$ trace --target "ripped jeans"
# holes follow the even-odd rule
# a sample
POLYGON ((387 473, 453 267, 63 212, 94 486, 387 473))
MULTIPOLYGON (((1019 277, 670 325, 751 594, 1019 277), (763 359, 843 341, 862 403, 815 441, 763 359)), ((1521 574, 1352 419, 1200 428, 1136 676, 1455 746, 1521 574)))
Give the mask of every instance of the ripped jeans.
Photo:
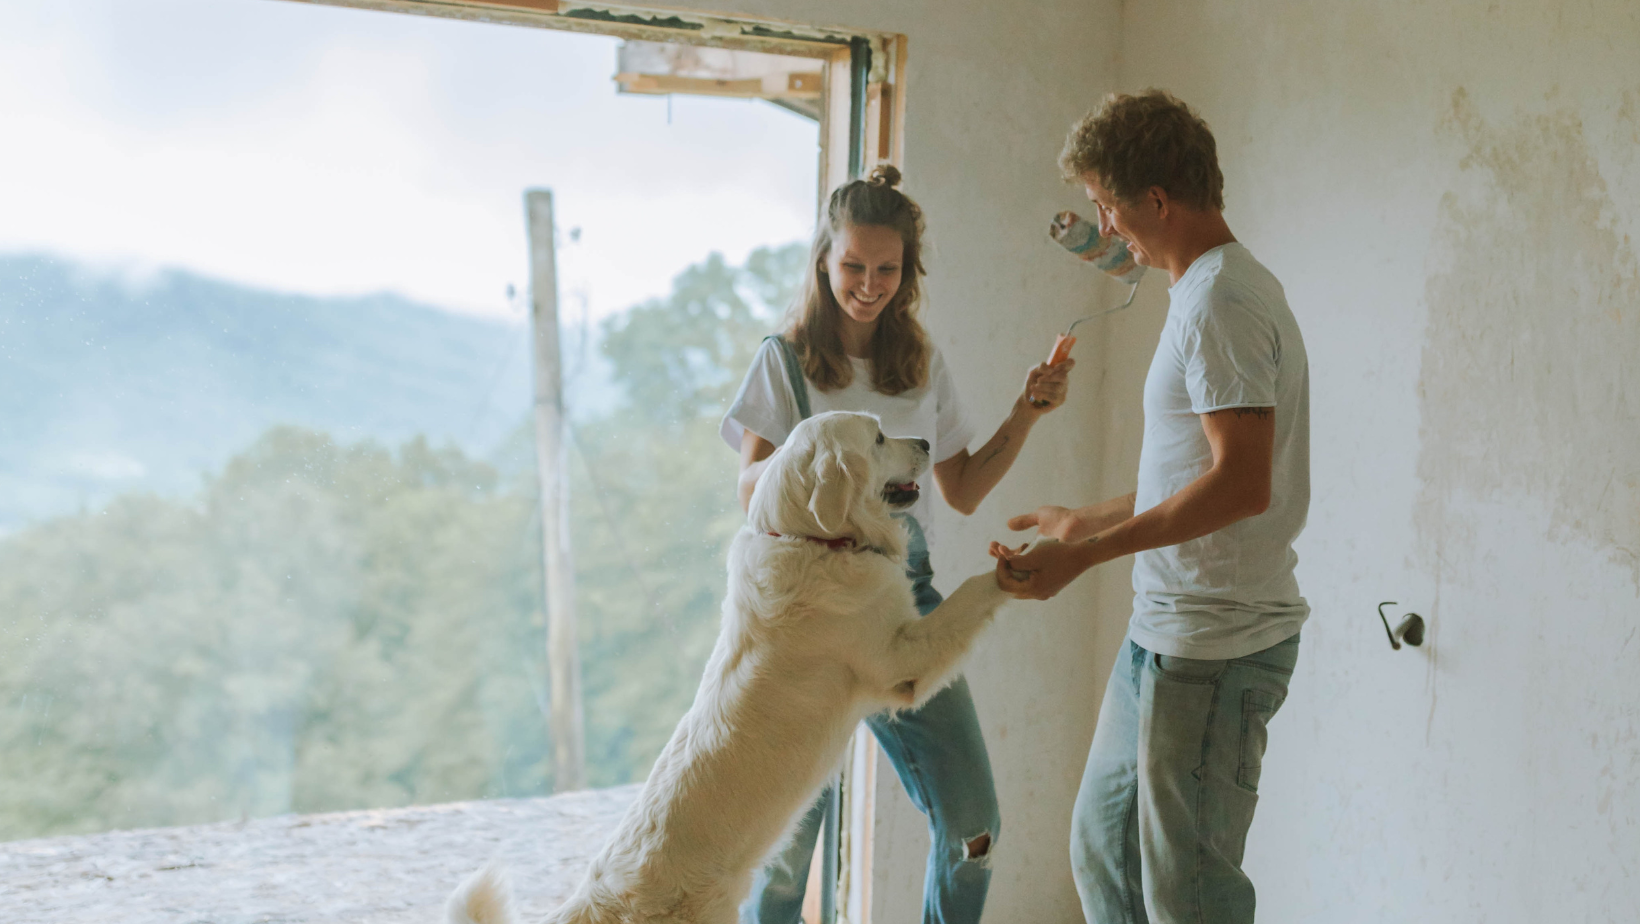
MULTIPOLYGON (((873 714, 865 720, 895 768, 914 805, 930 819, 931 847, 925 874, 923 924, 973 924, 980 920, 991 876, 988 858, 996 842, 1000 821, 991 766, 966 678, 959 678, 914 712, 873 714)), ((740 924, 798 924, 817 837, 836 790, 828 786, 800 822, 791 841, 756 875, 750 895, 740 908, 740 924)), ((932 573, 921 531, 912 520, 907 524, 911 539, 908 570, 920 614, 928 615, 943 599, 931 585, 932 573)))

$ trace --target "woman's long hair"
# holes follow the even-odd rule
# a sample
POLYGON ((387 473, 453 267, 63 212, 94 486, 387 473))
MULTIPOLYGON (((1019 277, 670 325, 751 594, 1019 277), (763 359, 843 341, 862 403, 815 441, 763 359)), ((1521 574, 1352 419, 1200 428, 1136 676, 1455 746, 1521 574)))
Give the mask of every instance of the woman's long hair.
POLYGON ((801 296, 790 312, 785 337, 795 348, 807 377, 823 391, 834 391, 849 385, 854 373, 840 336, 842 310, 833 294, 825 264, 836 234, 845 226, 884 226, 898 232, 904 244, 901 279, 897 292, 880 315, 869 349, 873 390, 892 396, 921 386, 929 379, 930 347, 919 318, 921 277, 926 274, 920 258, 924 224, 921 210, 909 197, 894 188, 902 178, 897 168, 886 164, 875 167, 867 179, 850 181, 834 191, 814 239, 801 296))

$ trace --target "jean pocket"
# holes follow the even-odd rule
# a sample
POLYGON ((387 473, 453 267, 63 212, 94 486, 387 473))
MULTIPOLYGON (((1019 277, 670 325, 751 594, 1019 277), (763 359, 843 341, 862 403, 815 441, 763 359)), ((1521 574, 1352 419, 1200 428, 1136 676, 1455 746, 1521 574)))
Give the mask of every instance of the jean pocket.
POLYGON ((1152 667, 1161 675, 1171 680, 1188 683, 1212 684, 1217 682, 1226 670, 1230 662, 1223 660, 1206 660, 1177 657, 1153 653, 1151 659, 1152 667))
POLYGON ((1261 770, 1262 758, 1267 746, 1267 724, 1283 703, 1283 698, 1267 691, 1250 689, 1243 692, 1240 756, 1237 780, 1238 786, 1257 794, 1261 770))

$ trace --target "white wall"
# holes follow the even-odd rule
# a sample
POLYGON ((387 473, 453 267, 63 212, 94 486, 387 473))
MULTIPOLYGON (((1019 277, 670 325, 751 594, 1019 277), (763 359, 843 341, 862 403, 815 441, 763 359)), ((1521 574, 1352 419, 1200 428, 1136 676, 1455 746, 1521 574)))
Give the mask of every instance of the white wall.
MULTIPOLYGON (((1558 4, 1156 0, 1142 4, 742 0, 734 12, 903 32, 910 37, 906 188, 927 207, 931 231, 930 323, 980 421, 996 421, 1025 367, 1098 290, 1042 238, 1047 215, 1078 202, 1051 165, 1067 125, 1111 87, 1167 86, 1202 110, 1219 137, 1232 228, 1283 280, 1307 337, 1313 372, 1314 506, 1301 548, 1301 580, 1315 608, 1288 704, 1276 721, 1248 863, 1260 887, 1261 921, 1455 922, 1632 921, 1640 917, 1640 386, 1622 365, 1640 353, 1640 6, 1621 0, 1558 4), (1373 609, 1395 599, 1431 619, 1424 649, 1390 652, 1373 609)), ((970 669, 1000 782, 1004 819, 989 921, 1077 920, 1064 852, 1069 809, 1104 682, 1129 609, 1126 562, 1111 564, 1047 607, 1016 607, 984 641, 970 669)), ((945 582, 978 567, 1004 515, 1049 499, 1092 500, 1131 489, 1140 435, 1139 393, 1166 301, 1154 279, 1136 307, 1082 340, 1072 401, 975 518, 947 518, 936 560, 945 582)), ((875 918, 915 921, 925 842, 922 824, 884 767, 875 918)))
MULTIPOLYGON (((1096 300, 1108 301, 1116 292, 1046 238, 1047 223, 1057 210, 1078 205, 1081 193, 1059 182, 1055 160, 1069 125, 1115 85, 1116 0, 1059 0, 1019 5, 957 0, 882 3, 869 0, 707 0, 700 8, 796 21, 904 33, 908 38, 905 190, 926 209, 930 238, 927 318, 935 340, 952 363, 976 424, 987 438, 1012 402, 1028 367, 1046 356, 1056 332, 1096 300)), ((1098 655, 1103 628, 1089 613, 1096 588, 1092 580, 1050 604, 1016 604, 984 638, 968 669, 992 755, 1003 817, 987 919, 993 921, 1069 921, 1079 917, 1067 859, 1069 812, 1092 731, 1108 655, 1098 655)), ((949 591, 965 575, 990 566, 985 543, 1004 536, 1003 520, 1056 497, 1090 497, 1098 488, 1097 396, 1092 386, 1097 363, 1090 361, 1076 373, 1071 404, 1038 430, 1008 478, 972 518, 948 515, 939 521, 936 585, 949 591)), ((926 826, 886 764, 880 767, 873 918, 880 922, 918 921, 927 842, 926 826)))
MULTIPOLYGON (((1290 700, 1275 722, 1248 862, 1260 889, 1261 922, 1513 922, 1640 921, 1640 353, 1640 5, 1624 0, 1562 4, 1156 0, 1125 7, 1119 81, 1124 89, 1165 86, 1201 109, 1219 138, 1232 229, 1283 281, 1307 338, 1313 373, 1314 503, 1301 551, 1301 583, 1314 606, 1290 700), (1373 608, 1394 599, 1430 617, 1430 640, 1422 650, 1390 651, 1373 608)), ((1136 398, 1155 327, 1133 325, 1110 397, 1136 398)), ((1136 459, 1137 420, 1112 417, 1111 471, 1136 459)))

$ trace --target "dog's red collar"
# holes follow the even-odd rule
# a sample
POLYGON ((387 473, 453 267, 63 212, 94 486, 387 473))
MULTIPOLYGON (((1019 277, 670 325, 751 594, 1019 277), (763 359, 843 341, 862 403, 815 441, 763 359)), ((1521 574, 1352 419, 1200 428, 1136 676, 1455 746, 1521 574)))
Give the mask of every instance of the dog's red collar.
MULTIPOLYGON (((833 550, 853 549, 857 547, 857 542, 853 537, 826 538, 810 536, 792 537, 801 538, 811 542, 822 544, 833 550)), ((786 537, 783 534, 771 531, 767 535, 778 538, 786 537)))

